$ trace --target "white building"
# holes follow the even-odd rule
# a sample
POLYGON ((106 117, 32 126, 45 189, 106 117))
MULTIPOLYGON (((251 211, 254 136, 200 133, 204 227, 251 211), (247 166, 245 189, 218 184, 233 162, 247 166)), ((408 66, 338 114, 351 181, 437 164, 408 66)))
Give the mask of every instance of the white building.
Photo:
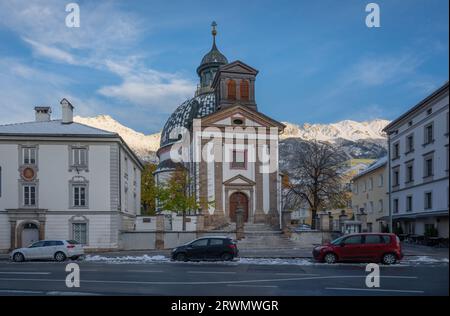
POLYGON ((133 229, 136 215, 140 215, 140 181, 142 164, 118 134, 113 133, 73 122, 73 106, 65 99, 61 100, 62 111, 62 120, 50 120, 51 107, 35 107, 36 118, 35 122, 0 125, 0 251, 4 252, 17 247, 25 246, 38 239, 73 239, 85 244, 87 249, 110 249, 119 247, 119 231, 133 229))
POLYGON ((449 238, 449 223, 448 219, 449 207, 449 89, 448 82, 411 109, 392 122, 384 130, 389 134, 390 142, 390 159, 389 163, 391 174, 391 208, 393 216, 394 230, 401 228, 404 234, 412 234, 423 235, 436 229, 440 237, 449 238))

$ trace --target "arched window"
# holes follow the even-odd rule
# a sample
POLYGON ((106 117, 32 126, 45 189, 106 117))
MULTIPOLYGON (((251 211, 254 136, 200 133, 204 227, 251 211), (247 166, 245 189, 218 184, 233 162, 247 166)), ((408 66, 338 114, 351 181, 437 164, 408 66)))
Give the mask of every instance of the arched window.
POLYGON ((227 98, 231 100, 235 100, 236 98, 236 82, 234 80, 230 79, 228 82, 228 96, 227 98))
POLYGON ((240 85, 240 94, 241 100, 249 100, 249 82, 246 80, 241 80, 240 85))

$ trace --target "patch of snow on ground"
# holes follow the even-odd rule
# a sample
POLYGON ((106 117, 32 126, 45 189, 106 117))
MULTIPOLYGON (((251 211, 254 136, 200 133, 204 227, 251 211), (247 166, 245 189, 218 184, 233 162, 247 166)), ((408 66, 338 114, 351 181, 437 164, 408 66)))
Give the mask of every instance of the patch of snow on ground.
POLYGON ((112 257, 108 257, 97 255, 92 256, 88 255, 87 257, 86 255, 85 261, 101 262, 114 263, 131 263, 136 262, 140 263, 155 262, 165 262, 170 260, 166 257, 161 255, 150 256, 146 255, 140 256, 132 256, 112 257))
POLYGON ((407 259, 408 262, 417 263, 448 263, 450 259, 446 258, 439 258, 439 259, 428 257, 430 256, 418 256, 416 257, 412 257, 407 259))

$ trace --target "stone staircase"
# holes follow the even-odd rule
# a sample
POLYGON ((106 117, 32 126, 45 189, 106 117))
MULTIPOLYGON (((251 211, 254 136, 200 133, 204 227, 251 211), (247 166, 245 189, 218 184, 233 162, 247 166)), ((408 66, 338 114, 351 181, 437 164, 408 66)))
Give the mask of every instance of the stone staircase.
POLYGON ((241 250, 266 249, 294 249, 296 244, 283 234, 281 230, 274 229, 274 228, 266 224, 260 223, 254 224, 250 223, 246 223, 244 227, 244 238, 238 241, 238 248, 241 250))

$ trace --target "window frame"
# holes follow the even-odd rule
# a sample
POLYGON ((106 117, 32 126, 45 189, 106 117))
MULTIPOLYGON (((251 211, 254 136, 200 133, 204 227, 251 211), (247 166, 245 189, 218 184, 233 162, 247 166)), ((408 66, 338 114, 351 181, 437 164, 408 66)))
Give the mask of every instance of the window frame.
POLYGON ((80 171, 84 171, 88 172, 89 170, 89 147, 90 146, 77 144, 78 145, 70 145, 69 148, 69 171, 75 170, 80 171), (84 153, 84 163, 81 163, 81 154, 83 151, 84 153), (75 154, 78 150, 78 158, 80 161, 77 162, 75 158, 75 154))
POLYGON ((230 163, 230 169, 233 170, 247 170, 247 165, 248 159, 247 155, 248 153, 247 149, 233 149, 232 152, 232 160, 230 163), (242 162, 239 162, 235 161, 235 158, 237 158, 237 155, 234 155, 238 153, 238 152, 244 154, 244 161, 242 162), (243 166, 234 164, 241 164, 243 163, 243 166))
MULTIPOLYGON (((73 179, 69 181, 69 208, 72 209, 89 209, 89 181, 83 178, 84 179, 73 179), (76 205, 75 190, 75 189, 79 188, 78 189, 84 188, 84 195, 85 205, 76 205)), ((78 199, 80 203, 81 201, 81 190, 79 190, 78 195, 78 199)))
POLYGON ((72 221, 71 223, 70 221, 71 231, 70 229, 71 237, 68 239, 73 240, 78 242, 78 244, 84 245, 88 245, 89 237, 89 223, 85 221, 72 221), (84 232, 84 236, 85 242, 80 241, 82 240, 77 240, 76 238, 75 227, 78 225, 80 225, 80 227, 84 225, 85 229, 84 232))

